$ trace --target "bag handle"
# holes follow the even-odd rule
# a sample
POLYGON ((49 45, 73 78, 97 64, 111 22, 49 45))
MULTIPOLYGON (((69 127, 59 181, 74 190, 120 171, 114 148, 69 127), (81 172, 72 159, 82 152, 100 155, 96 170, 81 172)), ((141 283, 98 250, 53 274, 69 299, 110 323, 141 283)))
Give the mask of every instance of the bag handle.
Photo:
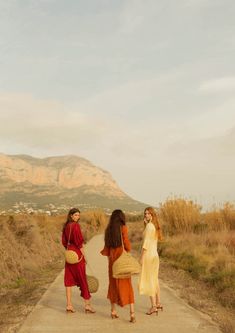
POLYGON ((70 226, 70 229, 69 236, 66 249, 68 250, 68 247, 70 244, 71 230, 72 226, 70 226))
POLYGON ((122 245, 123 251, 125 251, 123 240, 122 233, 122 228, 120 225, 120 232, 122 245))

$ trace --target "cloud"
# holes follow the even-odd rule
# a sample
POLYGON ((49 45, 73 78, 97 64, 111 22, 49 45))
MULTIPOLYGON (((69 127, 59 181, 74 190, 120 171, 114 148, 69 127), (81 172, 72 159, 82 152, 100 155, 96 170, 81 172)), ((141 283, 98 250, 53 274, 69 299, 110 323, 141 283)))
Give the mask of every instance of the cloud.
POLYGON ((218 166, 226 169, 233 170, 235 166, 235 125, 221 135, 197 140, 193 140, 176 142, 168 147, 168 152, 171 157, 176 163, 180 165, 181 163, 189 165, 202 165, 206 170, 210 169, 218 170, 218 166))
POLYGON ((102 125, 97 118, 87 116, 74 106, 66 105, 59 101, 38 99, 29 94, 0 93, 0 108, 2 112, 0 114, 0 136, 2 142, 11 142, 18 145, 21 144, 30 147, 46 148, 54 146, 56 148, 68 145, 73 148, 82 144, 88 146, 96 141, 102 131, 102 125))
POLYGON ((183 0, 185 6, 189 7, 198 8, 211 6, 222 5, 224 4, 224 1, 222 0, 183 0))
POLYGON ((223 93, 234 93, 235 91, 235 76, 230 76, 232 77, 222 77, 211 80, 206 81, 200 84, 199 91, 206 93, 212 94, 223 93))
POLYGON ((143 23, 146 18, 146 8, 148 8, 149 7, 140 0, 127 0, 129 1, 125 1, 120 13, 119 18, 119 32, 122 33, 128 33, 126 34, 132 33, 143 24, 143 23))
POLYGON ((139 29, 145 30, 148 26, 150 22, 156 22, 159 18, 159 17, 166 8, 167 4, 159 2, 158 1, 157 5, 155 0, 148 0, 144 1, 140 0, 126 0, 120 10, 119 17, 119 33, 124 34, 132 34, 136 33, 139 29))

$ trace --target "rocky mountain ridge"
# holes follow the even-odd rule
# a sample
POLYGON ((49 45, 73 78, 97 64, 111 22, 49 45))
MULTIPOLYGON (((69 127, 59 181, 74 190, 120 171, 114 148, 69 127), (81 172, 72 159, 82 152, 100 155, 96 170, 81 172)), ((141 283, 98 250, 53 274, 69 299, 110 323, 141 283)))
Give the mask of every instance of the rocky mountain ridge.
POLYGON ((60 205, 63 203, 70 205, 82 203, 96 207, 111 208, 111 209, 117 205, 129 206, 131 210, 135 207, 142 206, 140 202, 134 200, 123 192, 112 177, 110 173, 94 165, 89 161, 83 158, 73 155, 37 158, 27 155, 12 155, 0 154, 0 207, 10 206, 20 201, 29 201, 39 206, 44 206, 50 203, 54 205, 60 205))

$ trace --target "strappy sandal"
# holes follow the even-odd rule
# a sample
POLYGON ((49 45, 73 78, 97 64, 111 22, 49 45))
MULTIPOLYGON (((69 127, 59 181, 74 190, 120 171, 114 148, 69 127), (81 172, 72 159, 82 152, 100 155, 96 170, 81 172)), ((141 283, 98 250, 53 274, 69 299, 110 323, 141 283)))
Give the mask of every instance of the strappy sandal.
POLYGON ((153 306, 148 310, 150 311, 146 312, 147 315, 151 315, 155 313, 157 314, 155 315, 158 315, 158 311, 157 306, 153 306))
POLYGON ((86 305, 88 306, 85 306, 85 313, 91 313, 92 314, 96 312, 93 308, 92 309, 90 305, 86 305))
POLYGON ((75 313, 76 311, 72 308, 66 308, 66 312, 69 313, 75 313))
POLYGON ((157 304, 156 308, 159 310, 163 311, 163 305, 159 303, 160 304, 157 304))
POLYGON ((112 319, 116 319, 120 317, 119 316, 116 312, 111 312, 111 317, 112 319))
POLYGON ((135 313, 136 312, 130 312, 130 323, 135 323, 136 322, 135 313))

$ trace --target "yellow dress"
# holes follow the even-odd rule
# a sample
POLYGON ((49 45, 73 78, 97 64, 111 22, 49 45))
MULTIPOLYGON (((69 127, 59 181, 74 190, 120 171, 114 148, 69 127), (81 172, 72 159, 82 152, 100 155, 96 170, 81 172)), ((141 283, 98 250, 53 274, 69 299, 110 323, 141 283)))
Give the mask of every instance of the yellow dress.
POLYGON ((153 223, 149 222, 146 226, 143 235, 144 235, 142 248, 146 250, 143 259, 141 271, 139 279, 139 292, 141 295, 154 296, 158 295, 159 287, 158 275, 159 267, 159 258, 157 250, 157 238, 156 231, 155 227, 153 223))

